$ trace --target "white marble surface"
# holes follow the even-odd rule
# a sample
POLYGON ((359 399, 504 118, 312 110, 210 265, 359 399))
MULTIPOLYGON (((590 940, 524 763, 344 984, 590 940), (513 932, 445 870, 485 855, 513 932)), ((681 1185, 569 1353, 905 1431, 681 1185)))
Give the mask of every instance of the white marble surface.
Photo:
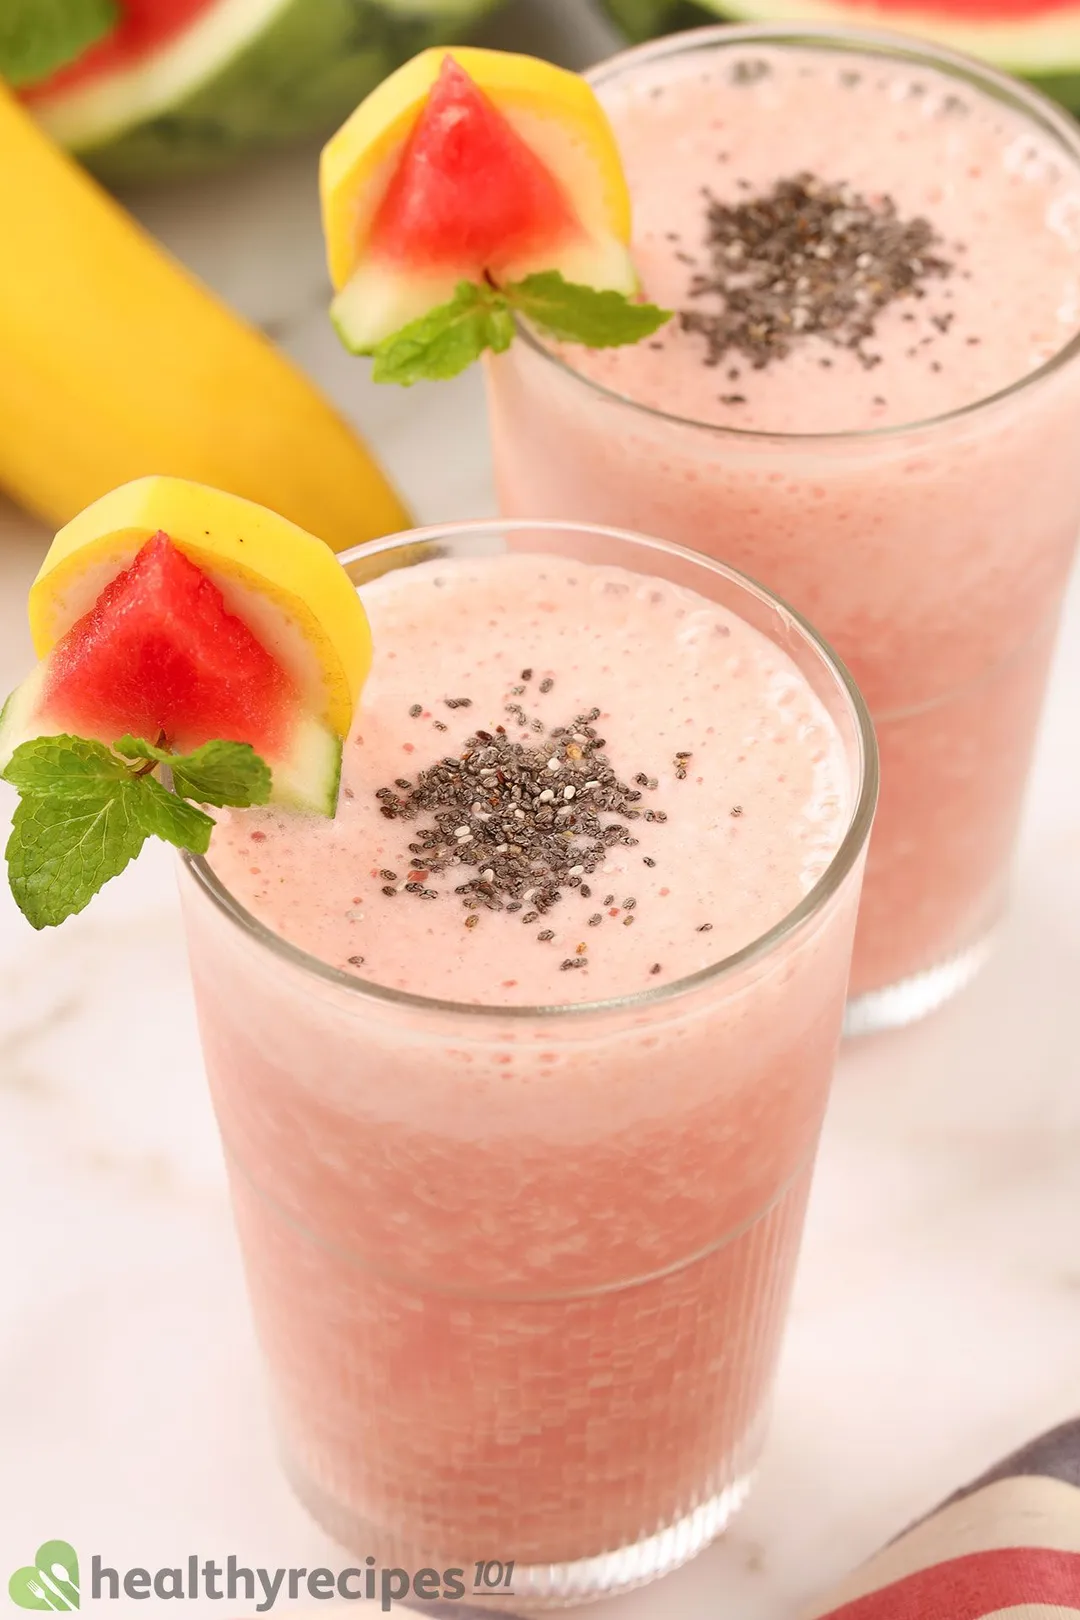
MULTIPOLYGON (((1080 1067, 1075 1053, 1080 979, 1080 591, 1072 592, 1018 863, 1015 903, 997 957, 974 989, 924 1027, 846 1050, 829 1116, 767 1458, 753 1502, 722 1542, 660 1586, 596 1607, 597 1620, 783 1620, 954 1485, 1037 1431, 1080 1411, 1080 1067)), ((195 1035, 169 857, 154 849, 84 916, 51 935, 31 935, 0 891, 0 1581, 52 1535, 122 1566, 176 1564, 189 1555, 311 1567, 340 1560, 291 1499, 276 1469, 195 1035)), ((357 419, 426 520, 492 510, 478 379, 409 393, 374 390, 338 350, 327 325, 310 150, 219 180, 135 199, 139 212, 187 262, 279 337, 357 419)), ((0 684, 6 691, 30 662, 22 604, 47 537, 32 521, 0 505, 0 684)), ((582 22, 579 0, 540 0, 547 29, 575 14, 576 31, 563 35, 578 53, 604 45, 582 22)))

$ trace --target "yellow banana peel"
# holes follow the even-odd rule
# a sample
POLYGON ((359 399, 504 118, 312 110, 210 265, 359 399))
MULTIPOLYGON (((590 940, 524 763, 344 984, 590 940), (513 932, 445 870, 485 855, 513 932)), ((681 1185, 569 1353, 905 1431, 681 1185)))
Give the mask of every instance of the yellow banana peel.
POLYGON ((339 549, 409 526, 409 517, 394 490, 351 428, 307 378, 265 339, 166 254, 134 220, 46 137, 0 84, 0 218, 4 223, 0 268, 0 488, 56 526, 114 487, 150 473, 192 479, 259 502, 339 549))

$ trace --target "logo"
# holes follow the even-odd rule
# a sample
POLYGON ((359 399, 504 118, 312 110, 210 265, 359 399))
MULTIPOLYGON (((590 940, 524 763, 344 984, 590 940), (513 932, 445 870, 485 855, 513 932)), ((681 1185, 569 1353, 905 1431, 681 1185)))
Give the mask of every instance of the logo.
POLYGON ((36 1552, 34 1564, 19 1568, 10 1578, 8 1589, 12 1601, 22 1609, 60 1612, 80 1609, 79 1565, 75 1549, 63 1540, 51 1540, 42 1544, 36 1552))
MULTIPOLYGON (((305 1596, 325 1602, 336 1597, 376 1605, 384 1615, 412 1597, 429 1601, 442 1600, 436 1612, 475 1616, 481 1611, 470 1607, 446 1609, 467 1596, 505 1599, 513 1597, 514 1561, 480 1560, 470 1572, 463 1568, 408 1570, 380 1567, 372 1554, 361 1565, 335 1571, 324 1567, 255 1568, 242 1566, 234 1553, 222 1563, 193 1554, 171 1566, 155 1569, 110 1567, 96 1551, 88 1559, 86 1588, 91 1605, 106 1600, 182 1599, 256 1603, 256 1614, 267 1614, 280 1597, 294 1603, 305 1596)), ((60 1613, 80 1609, 80 1565, 75 1549, 66 1541, 49 1540, 38 1548, 34 1563, 16 1570, 7 1585, 11 1600, 22 1609, 60 1613)), ((505 1611, 484 1606, 492 1617, 505 1611)))

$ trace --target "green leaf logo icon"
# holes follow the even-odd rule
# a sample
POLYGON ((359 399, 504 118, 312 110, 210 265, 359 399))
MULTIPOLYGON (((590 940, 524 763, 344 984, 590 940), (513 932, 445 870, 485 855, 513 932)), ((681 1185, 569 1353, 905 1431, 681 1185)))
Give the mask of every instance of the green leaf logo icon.
POLYGON ((42 1544, 37 1551, 34 1564, 18 1569, 10 1578, 8 1589, 11 1600, 22 1609, 62 1612, 78 1609, 80 1605, 79 1566, 76 1552, 70 1544, 61 1540, 51 1540, 42 1544))

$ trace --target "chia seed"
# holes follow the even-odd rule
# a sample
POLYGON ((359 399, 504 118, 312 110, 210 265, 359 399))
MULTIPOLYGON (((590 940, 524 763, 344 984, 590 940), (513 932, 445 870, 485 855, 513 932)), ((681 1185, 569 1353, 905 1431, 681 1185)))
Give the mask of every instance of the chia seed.
MULTIPOLYGON (((953 267, 937 250, 944 244, 924 217, 901 218, 892 197, 868 198, 847 184, 832 184, 804 171, 776 183, 769 192, 747 195, 735 204, 722 202, 706 191, 706 243, 712 259, 708 272, 691 279, 690 298, 721 297, 724 306, 717 312, 694 307, 679 312, 681 328, 705 338, 705 364, 716 367, 732 352, 746 358, 758 370, 786 357, 797 342, 811 336, 853 352, 869 369, 881 360, 867 346, 874 336, 877 317, 894 302, 924 295, 928 281, 948 277, 953 267)), ((726 395, 724 403, 743 403, 742 395, 726 395)))
MULTIPOLYGON (((522 912, 522 921, 532 926, 575 888, 588 900, 594 893, 586 881, 619 845, 637 846, 627 825, 642 814, 633 805, 642 795, 616 773, 594 724, 601 712, 595 707, 548 731, 539 720, 529 722, 518 704, 507 707, 522 724, 539 728, 537 739, 512 740, 505 728, 479 729, 463 740, 459 755, 448 754, 420 771, 413 782, 403 778, 375 793, 383 816, 419 824, 409 845, 407 882, 396 888, 397 873, 383 868, 387 896, 403 891, 421 899, 437 899, 440 891, 422 882, 462 868, 462 881, 452 885, 463 907, 477 920, 483 910, 522 912)), ((473 700, 445 697, 446 706, 459 709, 473 700)), ((654 787, 657 780, 640 771, 634 780, 654 787)), ((550 928, 536 936, 543 943, 556 937, 550 928)), ((625 903, 628 911, 637 903, 632 897, 625 903)))

